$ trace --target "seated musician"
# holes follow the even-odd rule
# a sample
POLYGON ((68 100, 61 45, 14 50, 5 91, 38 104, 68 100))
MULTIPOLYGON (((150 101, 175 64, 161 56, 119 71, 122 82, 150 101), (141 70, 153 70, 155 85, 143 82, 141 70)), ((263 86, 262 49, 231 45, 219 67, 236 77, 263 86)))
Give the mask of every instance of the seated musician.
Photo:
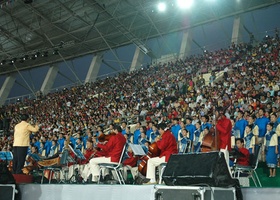
POLYGON ((156 183, 155 172, 156 167, 160 165, 160 164, 168 161, 171 154, 177 154, 178 152, 176 140, 174 136, 164 123, 158 124, 158 128, 161 138, 156 138, 155 140, 157 145, 160 150, 161 151, 159 156, 157 157, 150 158, 147 162, 147 173, 146 178, 150 179, 150 181, 146 184, 154 184, 156 183))
POLYGON ((31 150, 30 154, 26 156, 26 163, 23 169, 22 170, 24 174, 30 174, 31 171, 38 168, 38 166, 37 162, 41 160, 41 158, 38 153, 38 149, 37 146, 31 146, 31 150))
MULTIPOLYGON (((86 165, 95 153, 95 149, 93 147, 93 142, 92 138, 88 138, 88 140, 86 142, 86 149, 84 153, 83 154, 85 158, 84 160, 76 159, 76 160, 78 164, 72 165, 69 168, 69 172, 68 177, 70 180, 73 175, 76 168, 78 170, 80 175, 83 171, 85 163, 86 165)), ((75 155, 72 157, 75 158, 75 155)))
POLYGON ((119 162, 121 155, 123 149, 126 143, 126 140, 122 133, 122 130, 120 126, 116 125, 115 125, 113 129, 114 133, 117 133, 111 137, 110 137, 109 141, 104 144, 98 143, 97 146, 101 149, 103 156, 92 158, 89 162, 89 164, 85 165, 85 167, 81 175, 85 182, 89 177, 91 174, 92 176, 92 180, 90 181, 97 182, 100 174, 100 168, 98 164, 101 163, 115 163, 119 162))
POLYGON ((244 139, 240 138, 236 139, 236 150, 242 154, 244 156, 239 156, 236 161, 236 164, 244 166, 249 166, 249 157, 250 155, 249 150, 244 147, 244 139))
POLYGON ((31 146, 31 153, 26 157, 30 157, 37 162, 38 161, 42 160, 41 159, 40 155, 38 153, 38 147, 36 146, 31 146))
POLYGON ((92 157, 92 156, 95 152, 95 150, 93 148, 93 142, 91 138, 89 138, 86 143, 86 149, 84 153, 85 160, 81 160, 83 161, 80 163, 85 164, 89 162, 89 161, 92 157))
POLYGON ((134 155, 132 150, 129 146, 125 154, 125 158, 123 162, 122 163, 124 167, 123 168, 123 176, 125 181, 129 181, 127 179, 127 171, 130 170, 132 174, 133 179, 135 179, 135 177, 137 173, 138 168, 135 166, 137 166, 137 162, 139 159, 139 157, 134 155))

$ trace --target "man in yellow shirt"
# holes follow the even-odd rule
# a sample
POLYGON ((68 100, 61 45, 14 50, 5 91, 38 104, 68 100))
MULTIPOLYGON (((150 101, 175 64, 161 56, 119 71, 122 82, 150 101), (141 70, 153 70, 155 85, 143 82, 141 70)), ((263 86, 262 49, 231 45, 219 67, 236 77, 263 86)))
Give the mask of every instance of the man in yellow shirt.
POLYGON ((34 126, 33 126, 27 122, 29 118, 30 117, 26 114, 22 114, 21 117, 21 122, 16 125, 14 129, 14 134, 13 153, 13 173, 16 174, 22 174, 22 168, 23 168, 27 153, 28 147, 30 144, 30 134, 38 132, 39 128, 38 123, 34 126))

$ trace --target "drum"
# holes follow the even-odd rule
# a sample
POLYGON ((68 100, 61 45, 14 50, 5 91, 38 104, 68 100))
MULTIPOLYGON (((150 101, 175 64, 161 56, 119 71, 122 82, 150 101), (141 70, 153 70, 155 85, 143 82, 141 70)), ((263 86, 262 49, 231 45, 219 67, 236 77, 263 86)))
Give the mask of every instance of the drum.
POLYGON ((39 166, 43 167, 47 167, 57 165, 61 164, 60 163, 60 158, 58 155, 58 157, 46 160, 38 161, 38 166, 41 167, 39 166))

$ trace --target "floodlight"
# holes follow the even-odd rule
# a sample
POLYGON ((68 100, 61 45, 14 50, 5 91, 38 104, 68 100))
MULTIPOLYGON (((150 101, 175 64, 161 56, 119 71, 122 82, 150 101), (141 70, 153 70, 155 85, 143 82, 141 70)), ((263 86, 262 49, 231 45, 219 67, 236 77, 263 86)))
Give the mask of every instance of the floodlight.
POLYGON ((177 0, 177 6, 182 9, 187 9, 191 7, 193 5, 194 1, 192 0, 177 0))
POLYGON ((166 9, 166 4, 164 2, 160 2, 158 5, 158 9, 160 12, 164 12, 166 9))
POLYGON ((13 58, 11 61, 11 63, 15 63, 17 59, 18 58, 13 58))
POLYGON ((30 56, 26 55, 23 57, 23 60, 27 60, 29 57, 30 56))
POLYGON ((34 55, 35 58, 39 57, 40 53, 41 52, 36 52, 34 55))
POLYGON ((48 51, 44 51, 42 54, 42 57, 48 57, 48 51))
POLYGON ((59 53, 58 49, 54 49, 53 51, 53 55, 58 55, 59 53))

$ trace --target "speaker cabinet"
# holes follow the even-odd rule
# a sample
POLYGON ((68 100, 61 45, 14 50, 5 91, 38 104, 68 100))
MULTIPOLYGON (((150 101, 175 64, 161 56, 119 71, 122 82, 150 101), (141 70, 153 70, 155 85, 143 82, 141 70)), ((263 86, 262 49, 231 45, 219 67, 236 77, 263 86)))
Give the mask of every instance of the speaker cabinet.
POLYGON ((194 186, 172 186, 174 187, 168 186, 159 185, 155 186, 155 200, 172 200, 170 199, 190 200, 236 200, 235 190, 236 189, 232 187, 228 188, 212 187, 213 188, 208 187, 194 186))
POLYGON ((201 153, 172 155, 169 160, 167 164, 162 177, 166 185, 193 186, 201 186, 224 187, 230 187, 235 185, 235 181, 231 178, 226 161, 225 162, 224 154, 220 152, 209 152, 205 153, 201 153))
POLYGON ((3 200, 14 200, 15 196, 15 185, 13 184, 0 184, 0 199, 3 200))

